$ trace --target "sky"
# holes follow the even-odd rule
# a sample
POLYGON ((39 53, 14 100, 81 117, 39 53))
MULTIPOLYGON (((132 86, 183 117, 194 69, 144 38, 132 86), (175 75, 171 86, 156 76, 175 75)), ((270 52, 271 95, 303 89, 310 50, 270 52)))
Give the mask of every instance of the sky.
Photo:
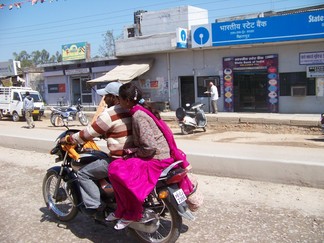
POLYGON ((40 0, 36 4, 32 5, 32 0, 0 0, 0 5, 5 4, 0 11, 0 62, 8 61, 9 59, 13 59, 13 52, 19 53, 24 50, 29 54, 34 51, 46 49, 53 56, 57 51, 61 52, 61 45, 82 42, 88 42, 91 46, 91 57, 99 55, 99 48, 104 42, 103 36, 108 30, 113 32, 115 36, 119 36, 122 32, 124 27, 133 24, 133 13, 138 10, 155 11, 169 9, 174 7, 190 5, 208 10, 209 23, 215 22, 215 19, 229 17, 238 15, 271 11, 281 11, 323 4, 323 0, 247 0, 243 1, 237 0, 163 0, 155 0, 151 1, 143 0, 121 0, 117 1, 107 0, 45 0, 42 4, 40 0), (21 3, 18 9, 14 4, 16 3, 21 3), (13 5, 13 9, 9 10, 9 5, 13 5))

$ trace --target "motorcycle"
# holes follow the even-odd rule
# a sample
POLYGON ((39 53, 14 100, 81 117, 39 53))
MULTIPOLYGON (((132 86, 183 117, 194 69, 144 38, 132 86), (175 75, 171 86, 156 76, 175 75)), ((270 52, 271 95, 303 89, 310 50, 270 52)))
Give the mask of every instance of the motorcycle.
MULTIPOLYGON (((81 167, 98 159, 107 159, 108 155, 100 150, 94 141, 90 141, 82 145, 73 146, 60 144, 60 139, 68 135, 78 132, 80 130, 72 129, 68 129, 57 138, 55 147, 49 152, 53 155, 57 155, 56 162, 62 162, 60 166, 55 166, 48 169, 43 181, 42 189, 44 200, 50 212, 54 215, 56 219, 66 222, 72 220, 80 212, 86 214, 86 208, 84 207, 77 176, 77 172, 81 167)), ((183 161, 176 161, 163 171, 153 191, 148 195, 143 204, 144 209, 143 218, 138 222, 133 222, 127 226, 133 234, 142 242, 157 242, 161 243, 168 242, 175 242, 179 237, 182 225, 182 217, 194 221, 194 217, 188 209, 185 194, 178 184, 187 174, 185 170, 176 166, 183 161)), ((100 222, 108 227, 109 223, 105 222, 104 218, 116 209, 116 201, 114 197, 114 192, 108 178, 96 181, 101 194, 101 199, 105 204, 103 219, 98 219, 93 216, 95 220, 100 222)))
POLYGON ((88 118, 86 116, 83 111, 83 105, 82 107, 81 102, 80 98, 79 98, 76 106, 64 107, 53 107, 49 108, 51 109, 50 121, 53 126, 63 126, 68 125, 68 122, 76 120, 78 117, 79 122, 84 126, 87 126, 89 122, 88 118))
POLYGON ((176 112, 176 116, 178 120, 179 125, 181 129, 182 134, 186 135, 190 133, 193 133, 194 130, 198 128, 202 128, 204 132, 206 131, 207 119, 207 118, 202 107, 206 104, 203 104, 199 102, 192 104, 190 108, 190 104, 186 104, 187 107, 189 107, 189 111, 187 111, 182 107, 177 108, 176 112))

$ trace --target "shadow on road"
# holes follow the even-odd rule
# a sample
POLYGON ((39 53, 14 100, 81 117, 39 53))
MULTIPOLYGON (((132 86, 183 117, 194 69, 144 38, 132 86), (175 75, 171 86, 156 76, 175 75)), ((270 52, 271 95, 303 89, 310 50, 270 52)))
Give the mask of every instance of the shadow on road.
POLYGON ((40 222, 48 222, 53 223, 53 227, 61 228, 63 230, 68 230, 80 239, 87 239, 91 242, 99 243, 106 242, 123 243, 130 242, 134 243, 138 242, 136 238, 133 237, 129 229, 121 230, 122 231, 117 231, 113 229, 114 223, 110 223, 105 226, 105 225, 96 222, 91 218, 86 216, 79 213, 74 219, 69 222, 63 222, 56 219, 52 216, 50 212, 45 206, 39 209, 42 213, 41 217, 40 222))

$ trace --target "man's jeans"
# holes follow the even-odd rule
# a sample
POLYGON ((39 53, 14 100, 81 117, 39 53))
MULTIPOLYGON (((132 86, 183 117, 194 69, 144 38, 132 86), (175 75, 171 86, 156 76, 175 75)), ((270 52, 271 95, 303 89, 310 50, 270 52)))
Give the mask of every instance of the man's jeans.
POLYGON ((92 209, 96 209, 101 205, 100 196, 100 191, 97 185, 94 181, 108 177, 108 162, 109 162, 113 161, 108 161, 101 159, 93 162, 81 168, 78 172, 78 178, 80 185, 81 189, 81 193, 85 207, 88 208, 92 209))

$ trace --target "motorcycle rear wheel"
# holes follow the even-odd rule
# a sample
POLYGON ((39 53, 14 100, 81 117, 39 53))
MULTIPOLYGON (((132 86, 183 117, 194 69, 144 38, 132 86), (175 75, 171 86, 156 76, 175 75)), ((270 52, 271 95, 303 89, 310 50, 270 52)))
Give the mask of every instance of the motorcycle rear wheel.
POLYGON ((147 233, 140 231, 132 229, 132 230, 134 234, 140 241, 141 242, 152 243, 150 242, 159 243, 171 243, 176 242, 180 235, 180 231, 182 226, 182 218, 178 213, 177 211, 169 201, 165 200, 164 201, 166 207, 164 211, 159 217, 160 224, 158 229, 153 233, 147 233))
POLYGON ((69 221, 76 217, 78 213, 78 209, 71 200, 74 197, 73 192, 69 189, 66 190, 64 187, 65 181, 61 180, 58 191, 57 198, 54 198, 54 193, 58 180, 58 175, 56 171, 51 170, 48 171, 43 180, 43 184, 42 188, 44 200, 49 211, 58 219, 64 222, 69 221))
POLYGON ((82 114, 79 118, 80 123, 84 126, 87 126, 89 122, 89 121, 85 114, 82 114))

